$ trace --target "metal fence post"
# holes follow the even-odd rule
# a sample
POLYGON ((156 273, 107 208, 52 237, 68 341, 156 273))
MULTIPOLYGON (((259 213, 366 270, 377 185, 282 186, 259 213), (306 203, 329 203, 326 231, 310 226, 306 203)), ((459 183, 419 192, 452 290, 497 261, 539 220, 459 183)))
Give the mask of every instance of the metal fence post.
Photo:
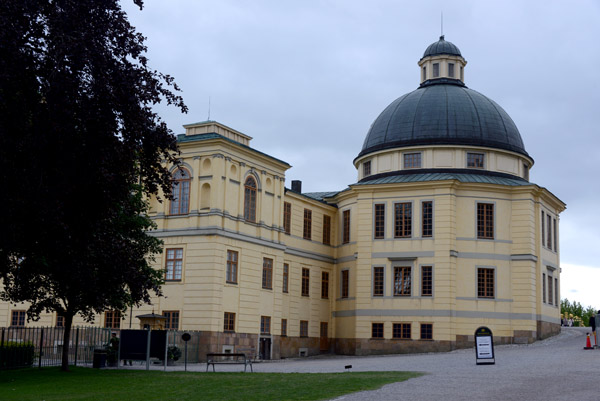
POLYGON ((146 370, 148 371, 150 368, 150 351, 151 343, 150 328, 148 325, 147 332, 147 340, 146 359, 146 370))
POLYGON ((44 329, 42 326, 41 331, 40 337, 39 352, 39 357, 38 368, 41 369, 42 365, 42 361, 43 345, 44 333, 44 329))
POLYGON ((79 345, 79 327, 77 327, 76 330, 75 349, 74 362, 74 366, 77 366, 78 351, 79 345))

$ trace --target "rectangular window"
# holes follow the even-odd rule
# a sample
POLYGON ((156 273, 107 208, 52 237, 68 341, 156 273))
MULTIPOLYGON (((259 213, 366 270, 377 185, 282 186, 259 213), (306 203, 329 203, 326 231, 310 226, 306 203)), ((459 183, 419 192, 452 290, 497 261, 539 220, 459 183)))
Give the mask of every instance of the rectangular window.
POLYGON ((304 215, 303 234, 303 238, 309 240, 311 240, 311 236, 312 216, 312 211, 309 209, 304 209, 304 215))
POLYGON ((287 319, 281 319, 281 336, 287 336, 287 319))
POLYGON ((494 239, 494 204, 488 203, 477 203, 477 239, 494 239))
POLYGON ((484 167, 484 154, 480 153, 474 153, 468 152, 467 155, 467 167, 470 168, 476 168, 483 169, 484 167))
POLYGON ((542 211, 541 214, 541 233, 542 243, 542 247, 546 247, 547 246, 546 237, 546 215, 544 211, 542 211))
POLYGON ((422 69, 422 81, 425 81, 427 78, 427 73, 425 65, 422 69))
POLYGON ((290 234, 291 232, 291 203, 287 202, 284 202, 284 209, 283 224, 284 230, 286 234, 290 234))
POLYGON ((555 291, 554 293, 555 297, 554 298, 554 302, 555 306, 558 306, 558 302, 560 298, 559 293, 558 284, 558 280, 556 277, 554 280, 554 287, 555 291))
POLYGON ((265 289, 272 289, 273 264, 273 259, 268 258, 264 258, 263 260, 262 283, 262 288, 265 289))
POLYGON ((367 177, 367 176, 371 175, 371 161, 367 161, 363 163, 363 177, 367 177))
POLYGON ((227 332, 234 332, 235 330, 235 313, 228 312, 224 312, 224 331, 227 332))
POLYGON ((556 219, 553 219, 553 237, 554 251, 556 252, 558 251, 557 246, 557 232, 556 219))
POLYGON ((24 310, 13 310, 11 314, 11 326, 16 327, 25 327, 26 311, 24 310))
POLYGON ((372 323, 372 338, 377 338, 375 339, 384 338, 384 324, 382 323, 372 323))
POLYGON ((105 322, 104 327, 107 328, 112 328, 116 329, 120 328, 120 323, 121 319, 120 312, 118 311, 106 311, 105 314, 105 322))
POLYGON ((548 304, 551 305, 554 303, 553 298, 553 277, 549 275, 548 274, 547 280, 548 278, 548 304))
POLYGON ((350 242, 350 210, 345 210, 343 213, 343 239, 342 244, 346 244, 350 242))
POLYGON ((547 274, 543 273, 542 284, 542 297, 543 303, 546 303, 546 275, 547 274))
POLYGON ((421 167, 421 153, 419 152, 417 153, 407 153, 403 154, 403 163, 404 169, 422 168, 421 167))
POLYGON ((421 296, 425 296, 430 297, 432 296, 432 291, 433 287, 432 282, 432 266, 421 266, 421 296))
POLYGON ((288 293, 289 279, 289 264, 285 263, 283 266, 283 281, 282 290, 284 293, 288 293))
POLYGON ((396 339, 411 339, 411 324, 409 323, 394 323, 393 326, 393 338, 396 339))
POLYGON ((165 281, 180 281, 182 276, 183 252, 183 248, 172 248, 166 250, 166 266, 165 281))
POLYGON ((238 251, 227 250, 227 257, 226 280, 227 283, 237 284, 238 259, 238 251))
POLYGON ((64 316, 58 315, 56 317, 56 327, 65 327, 65 320, 64 316))
POLYGON ((260 331, 261 334, 270 334, 271 330, 271 317, 267 316, 261 316, 261 320, 260 331))
POLYGON ((440 76, 439 65, 439 63, 434 63, 433 66, 433 78, 436 78, 440 76))
POLYGON ((477 281, 477 293, 479 298, 494 298, 494 269, 486 268, 478 268, 477 281))
POLYGON ((302 268, 302 272, 301 291, 301 295, 304 296, 309 296, 310 275, 310 270, 307 268, 302 268))
POLYGON ((528 165, 524 163, 523 166, 523 173, 524 171, 523 178, 527 181, 529 181, 529 167, 528 165))
POLYGON ((301 320, 300 323, 300 337, 308 337, 308 321, 301 320))
POLYGON ((331 245, 331 217, 327 215, 323 215, 323 244, 327 245, 331 245))
POLYGON ((375 214, 374 219, 374 238, 379 239, 383 239, 385 236, 385 204, 375 204, 374 207, 375 207, 374 214, 375 214))
POLYGON ((433 233, 433 201, 423 201, 422 204, 422 237, 432 237, 433 233))
POLYGON ((421 326, 420 339, 425 340, 432 340, 433 336, 432 335, 432 327, 433 325, 429 323, 422 323, 421 326))
POLYGON ((179 328, 179 311, 163 311, 163 316, 166 317, 165 324, 165 329, 170 330, 178 330, 179 328))
POLYGON ((547 248, 552 249, 552 218, 548 213, 547 215, 547 237, 546 235, 547 243, 547 248))
POLYGON ((462 65, 460 68, 460 77, 461 81, 464 81, 464 71, 462 65))
POLYGON ((448 75, 450 78, 454 78, 455 73, 454 71, 454 67, 455 67, 453 63, 448 63, 448 75))
POLYGON ((394 238, 410 238, 412 234, 412 204, 408 202, 405 203, 397 203, 393 206, 395 207, 394 220, 395 224, 394 229, 394 238))
POLYGON ((373 296, 378 296, 376 297, 384 296, 384 267, 378 266, 373 268, 373 296))
POLYGON ((328 299, 329 285, 329 273, 327 272, 322 272, 322 283, 321 294, 321 298, 326 299, 328 299))
POLYGON ((341 298, 348 298, 349 296, 349 270, 342 270, 341 275, 342 273, 341 280, 341 298))
POLYGON ((411 266, 398 266, 394 268, 394 296, 411 296, 411 266))

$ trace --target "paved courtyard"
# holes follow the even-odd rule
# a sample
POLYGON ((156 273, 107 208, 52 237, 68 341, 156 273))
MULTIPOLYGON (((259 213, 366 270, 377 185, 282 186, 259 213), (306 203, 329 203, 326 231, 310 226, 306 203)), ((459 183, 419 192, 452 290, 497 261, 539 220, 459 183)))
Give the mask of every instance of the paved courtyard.
MULTIPOLYGON (((475 349, 459 350, 447 353, 358 357, 331 356, 267 362, 254 364, 254 372, 344 372, 344 365, 353 365, 352 371, 416 371, 426 373, 422 377, 388 385, 378 390, 351 394, 336 399, 345 401, 372 400, 442 400, 446 401, 461 400, 600 400, 600 350, 584 350, 586 332, 590 332, 590 328, 563 328, 560 335, 529 345, 508 345, 495 347, 496 365, 475 365, 475 349)), ((228 366, 218 365, 217 371, 242 371, 244 366, 236 365, 228 366)), ((206 364, 188 365, 188 371, 205 371, 206 364)), ((175 366, 167 370, 183 370, 183 366, 175 366)))

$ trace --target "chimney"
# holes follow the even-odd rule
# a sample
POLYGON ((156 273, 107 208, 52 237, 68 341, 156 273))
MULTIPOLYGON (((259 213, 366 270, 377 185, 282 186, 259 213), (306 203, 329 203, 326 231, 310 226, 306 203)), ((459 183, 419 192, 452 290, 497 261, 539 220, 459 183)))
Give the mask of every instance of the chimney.
POLYGON ((298 180, 292 180, 291 183, 291 190, 297 193, 302 193, 302 181, 298 180))

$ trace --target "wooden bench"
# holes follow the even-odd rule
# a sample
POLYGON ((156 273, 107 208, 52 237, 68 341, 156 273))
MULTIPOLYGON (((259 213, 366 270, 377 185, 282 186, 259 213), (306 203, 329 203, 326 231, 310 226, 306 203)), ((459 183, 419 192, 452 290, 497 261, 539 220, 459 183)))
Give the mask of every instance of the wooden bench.
POLYGON ((246 354, 242 353, 207 353, 207 367, 206 371, 208 372, 210 364, 213 368, 213 372, 215 372, 215 364, 244 364, 244 372, 246 372, 247 366, 250 366, 251 372, 253 372, 252 364, 252 360, 246 357, 246 354))

